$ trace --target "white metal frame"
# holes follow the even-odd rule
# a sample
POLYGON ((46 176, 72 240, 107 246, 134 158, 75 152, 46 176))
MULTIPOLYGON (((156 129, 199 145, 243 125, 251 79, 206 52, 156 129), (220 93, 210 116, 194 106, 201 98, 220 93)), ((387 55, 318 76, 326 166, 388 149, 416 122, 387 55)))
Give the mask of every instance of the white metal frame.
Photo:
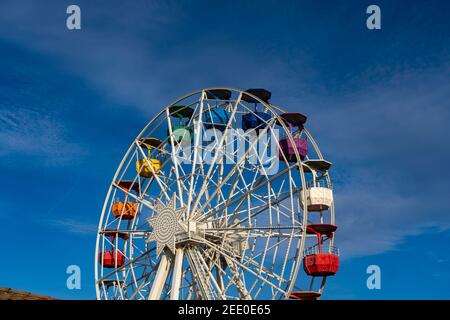
MULTIPOLYGON (((311 178, 307 176, 297 151, 297 164, 281 160, 279 172, 271 176, 267 174, 258 155, 256 165, 245 164, 253 144, 247 150, 242 162, 231 165, 218 161, 218 151, 210 165, 198 160, 197 156, 205 151, 199 140, 203 114, 217 108, 225 108, 232 114, 223 132, 238 127, 241 115, 253 111, 249 104, 241 99, 244 91, 230 88, 208 88, 187 95, 170 104, 145 126, 126 152, 113 178, 104 203, 98 228, 95 259, 96 294, 98 299, 287 299, 292 291, 309 290, 315 287, 314 278, 308 277, 300 271, 304 250, 315 241, 315 236, 306 235, 306 226, 310 221, 317 220, 334 224, 334 204, 325 212, 308 214, 306 203, 307 195, 307 179, 322 179, 331 189, 331 181, 328 172, 319 174, 313 171, 311 178), (156 255, 155 244, 145 242, 151 231, 146 219, 153 215, 155 201, 167 201, 174 194, 178 207, 186 207, 186 214, 182 220, 187 229, 186 233, 177 238, 176 251, 165 250, 160 256, 156 255), (195 127, 194 154, 189 164, 175 162, 175 144, 169 107, 184 104, 194 109, 194 115, 188 124, 195 127), (159 137, 166 132, 167 127, 170 135, 163 140, 163 151, 153 151, 151 156, 160 159, 162 166, 161 171, 150 178, 143 179, 135 170, 135 161, 141 159, 150 160, 139 144, 139 139, 146 137, 159 137), (117 196, 137 203, 139 214, 132 220, 115 219, 111 212, 111 206, 117 196), (99 254, 110 248, 125 255, 126 263, 121 267, 106 270, 100 263, 99 254), (232 94, 231 100, 208 99, 206 92, 215 89, 231 90, 232 94), (119 187, 116 182, 125 179, 132 180, 140 185, 140 192, 136 194, 119 187), (112 243, 105 235, 105 230, 119 230, 129 236, 126 241, 116 237, 112 243)), ((257 100, 272 117, 260 133, 265 133, 278 128, 293 143, 293 135, 283 122, 275 123, 283 109, 264 102, 249 93, 244 93, 257 100)), ((301 134, 313 148, 308 155, 319 160, 324 158, 308 130, 303 129, 301 134)), ((225 133, 218 142, 217 150, 235 141, 227 141, 225 133)), ((322 292, 327 277, 323 277, 316 291, 322 292)), ((327 240, 332 247, 332 238, 327 240)))

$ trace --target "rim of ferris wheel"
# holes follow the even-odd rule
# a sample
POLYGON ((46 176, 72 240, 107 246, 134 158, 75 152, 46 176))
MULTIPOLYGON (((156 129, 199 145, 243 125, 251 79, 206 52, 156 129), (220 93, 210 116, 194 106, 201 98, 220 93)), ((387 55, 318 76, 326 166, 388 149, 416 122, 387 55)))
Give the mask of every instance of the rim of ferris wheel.
POLYGON ((271 92, 265 89, 261 88, 254 88, 250 89, 246 89, 242 96, 242 100, 251 103, 257 103, 261 102, 259 101, 253 97, 247 94, 245 94, 245 92, 250 94, 258 98, 262 101, 268 104, 272 94, 271 92))
POLYGON ((225 89, 211 89, 206 91, 207 98, 210 99, 228 100, 230 99, 232 94, 231 90, 225 89))
POLYGON ((137 181, 127 180, 123 180, 116 182, 116 185, 126 191, 133 191, 137 193, 137 195, 140 191, 140 187, 138 182, 137 181))
POLYGON ((332 165, 333 164, 329 161, 322 159, 308 159, 303 162, 304 171, 307 172, 317 171, 324 172, 328 171, 332 165))
POLYGON ((316 291, 295 291, 297 292, 292 292, 290 295, 290 299, 307 300, 317 300, 321 295, 321 293, 316 291))
MULTIPOLYGON (((181 163, 175 159, 173 139, 162 141, 156 138, 142 138, 156 136, 172 125, 170 107, 184 105, 192 107, 192 119, 197 130, 207 126, 201 119, 212 110, 225 110, 227 122, 221 121, 224 129, 238 129, 242 122, 236 118, 245 113, 254 113, 243 97, 249 97, 264 106, 264 111, 272 116, 262 131, 273 130, 283 110, 265 101, 251 92, 227 88, 207 88, 186 95, 166 107, 151 120, 131 144, 116 171, 103 206, 97 237, 95 261, 96 294, 98 299, 284 299, 292 297, 308 298, 308 292, 319 293, 314 298, 320 297, 326 278, 319 282, 301 272, 305 249, 314 237, 307 236, 308 223, 312 224, 319 219, 317 215, 308 216, 309 208, 302 205, 307 201, 309 180, 316 176, 306 175, 300 157, 296 157, 297 165, 289 164, 285 159, 277 174, 268 176, 261 160, 256 153, 256 163, 251 166, 243 166, 239 163, 230 164, 218 161, 217 154, 210 162, 198 161, 197 152, 204 152, 199 138, 194 141, 194 156, 181 163), (153 145, 167 156, 155 171, 152 166, 152 179, 141 176, 141 170, 134 170, 132 162, 141 157, 144 165, 154 161, 141 150, 147 146, 149 153, 153 145), (135 201, 136 213, 134 219, 122 223, 123 215, 117 220, 111 213, 116 196, 123 193, 135 201), (125 188, 119 186, 119 181, 132 178, 140 186, 139 197, 133 195, 125 188), (127 239, 108 240, 109 236, 115 233, 128 235, 127 239), (105 280, 118 279, 116 288, 106 288, 105 280), (106 252, 111 252, 109 259, 109 268, 102 263, 106 252), (167 214, 180 208, 186 208, 183 214, 167 214), (170 223, 172 232, 167 232, 163 218, 170 223), (220 100, 226 96, 220 94, 230 91, 229 101, 220 100), (154 241, 148 241, 156 225, 156 232, 154 241), (208 100, 208 92, 216 97, 216 102, 208 100), (160 255, 156 254, 158 242, 163 248, 160 255), (155 211, 156 201, 162 201, 160 207, 155 211), (300 291, 302 286, 307 287, 312 291, 300 291), (168 205, 167 199, 172 199, 173 207, 168 205), (311 282, 308 287, 305 280, 311 282)), ((319 147, 306 129, 305 133, 318 158, 322 158, 319 147)), ((280 129, 288 139, 294 138, 284 118, 280 129)), ((334 206, 330 206, 329 217, 334 224, 334 206)), ((325 237, 323 243, 332 246, 334 239, 325 237)), ((217 141, 219 149, 225 141, 227 134, 217 141)), ((243 157, 249 157, 249 150, 255 146, 255 141, 243 157)), ((325 178, 330 185, 330 177, 327 173, 325 178)))

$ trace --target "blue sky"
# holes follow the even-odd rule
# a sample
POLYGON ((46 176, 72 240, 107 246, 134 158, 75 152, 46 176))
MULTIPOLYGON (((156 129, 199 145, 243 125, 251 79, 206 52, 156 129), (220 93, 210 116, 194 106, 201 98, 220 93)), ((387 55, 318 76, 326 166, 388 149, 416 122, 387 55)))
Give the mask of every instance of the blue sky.
POLYGON ((144 125, 165 105, 188 92, 216 85, 242 88, 263 87, 272 91, 272 102, 292 111, 308 114, 308 125, 326 155, 333 163, 338 231, 337 240, 343 259, 340 273, 328 282, 324 298, 386 299, 450 298, 450 215, 448 203, 450 147, 447 128, 450 120, 450 4, 446 1, 213 1, 94 1, 45 1, 3 0, 0 4, 0 170, 2 179, 0 220, 3 238, 0 272, 0 285, 63 298, 94 298, 93 278, 95 230, 109 182, 126 148, 144 125), (70 31, 65 28, 66 7, 74 2, 82 8, 82 30, 70 31), (382 30, 370 31, 365 27, 366 9, 369 4, 378 4, 382 11, 382 30), (78 264, 82 271, 82 290, 66 290, 66 266, 78 264), (382 290, 366 289, 366 267, 371 264, 380 265, 382 273, 382 290))

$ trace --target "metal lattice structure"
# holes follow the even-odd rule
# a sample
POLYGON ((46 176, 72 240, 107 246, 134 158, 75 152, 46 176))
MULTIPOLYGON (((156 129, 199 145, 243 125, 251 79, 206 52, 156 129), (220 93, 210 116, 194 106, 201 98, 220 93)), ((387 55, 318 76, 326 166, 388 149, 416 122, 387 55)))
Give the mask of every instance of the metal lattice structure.
POLYGON ((126 152, 113 178, 103 208, 99 224, 95 258, 96 293, 98 299, 310 299, 320 297, 328 276, 335 274, 339 265, 337 249, 333 247, 335 225, 331 181, 328 173, 331 163, 325 160, 312 136, 304 126, 306 117, 298 113, 288 113, 269 103, 270 92, 260 89, 244 91, 226 88, 208 88, 186 95, 165 108, 145 126, 126 152))

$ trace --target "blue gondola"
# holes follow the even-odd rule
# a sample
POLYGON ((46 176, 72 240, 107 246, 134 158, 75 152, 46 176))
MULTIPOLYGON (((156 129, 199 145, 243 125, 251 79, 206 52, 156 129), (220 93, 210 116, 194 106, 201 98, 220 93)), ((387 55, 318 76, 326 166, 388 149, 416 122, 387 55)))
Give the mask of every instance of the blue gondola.
MULTIPOLYGON (((259 101, 248 95, 244 93, 241 99, 249 103, 254 103, 254 112, 243 115, 242 120, 242 129, 245 131, 255 129, 257 133, 263 129, 267 126, 267 122, 272 118, 270 114, 265 112, 257 111, 257 107, 259 103, 259 101)), ((245 91, 255 96, 265 103, 269 103, 271 96, 271 92, 267 90, 263 89, 249 89, 245 91)))
POLYGON ((206 128, 211 129, 209 128, 214 128, 220 130, 224 130, 230 118, 231 115, 232 114, 224 109, 213 109, 206 111, 203 115, 202 120, 206 128))
POLYGON ((267 122, 271 119, 271 115, 267 113, 258 111, 253 112, 255 113, 248 113, 243 115, 242 118, 242 129, 245 131, 253 129, 260 130, 264 129, 267 125, 266 121, 267 122))

